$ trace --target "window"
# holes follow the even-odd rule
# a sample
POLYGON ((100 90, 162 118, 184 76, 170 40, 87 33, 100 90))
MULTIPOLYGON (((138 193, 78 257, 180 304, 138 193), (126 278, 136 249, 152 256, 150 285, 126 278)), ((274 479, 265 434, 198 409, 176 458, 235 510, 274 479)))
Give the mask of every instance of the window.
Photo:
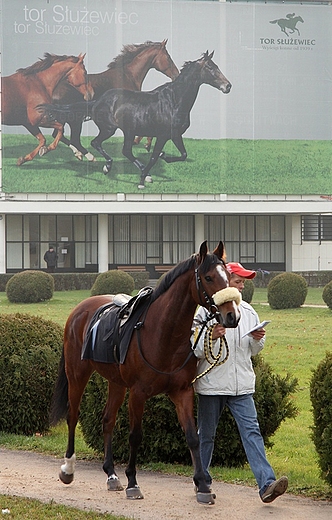
POLYGON ((332 241, 332 215, 303 215, 301 219, 302 241, 332 241))

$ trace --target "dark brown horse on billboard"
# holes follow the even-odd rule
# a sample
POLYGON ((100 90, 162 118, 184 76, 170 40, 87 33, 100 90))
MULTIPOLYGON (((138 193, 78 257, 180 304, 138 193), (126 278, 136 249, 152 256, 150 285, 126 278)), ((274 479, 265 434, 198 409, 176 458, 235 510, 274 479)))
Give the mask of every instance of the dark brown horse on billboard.
MULTIPOLYGON (((99 99, 103 93, 112 88, 124 88, 129 90, 140 91, 144 80, 149 70, 154 69, 164 74, 173 80, 178 76, 179 71, 166 49, 167 39, 160 42, 154 42, 148 41, 142 44, 133 44, 124 46, 120 54, 108 65, 108 69, 100 73, 88 74, 88 79, 90 84, 94 90, 94 99, 99 99)), ((70 146, 77 158, 82 160, 84 155, 90 161, 94 160, 94 156, 83 147, 81 143, 80 137, 82 129, 82 121, 74 119, 66 121, 70 127, 70 141, 62 136, 61 141, 70 146)), ((53 102, 65 105, 81 101, 82 97, 79 93, 66 82, 61 82, 54 91, 53 96, 53 102)))
POLYGON ((32 160, 38 153, 43 154, 47 151, 55 149, 63 133, 63 125, 58 122, 45 123, 43 126, 57 129, 56 139, 46 148, 46 140, 39 127, 42 121, 42 115, 35 107, 41 103, 50 103, 55 89, 61 81, 65 81, 86 100, 92 99, 93 91, 88 83, 86 70, 84 64, 85 53, 78 56, 61 56, 45 53, 43 59, 26 68, 18 69, 16 73, 2 78, 2 124, 16 126, 24 126, 39 142, 38 146, 30 153, 18 159, 17 164, 19 165, 32 160))
POLYGON ((52 406, 51 423, 55 424, 63 417, 67 416, 68 440, 64 463, 61 467, 60 478, 65 484, 70 484, 74 478, 75 454, 75 431, 78 420, 81 397, 92 373, 96 371, 108 381, 108 397, 103 419, 104 445, 104 461, 103 468, 108 477, 107 486, 110 491, 124 490, 114 468, 112 444, 112 437, 118 411, 129 388, 130 455, 126 473, 128 483, 126 494, 128 498, 140 500, 143 496, 136 479, 136 467, 137 453, 142 437, 142 420, 145 403, 151 397, 165 392, 175 405, 179 421, 183 429, 192 458, 194 469, 194 482, 198 489, 197 501, 206 504, 214 504, 214 497, 205 481, 200 456, 199 443, 194 416, 194 394, 192 382, 196 375, 197 362, 190 343, 192 323, 197 305, 203 305, 226 327, 235 328, 240 318, 238 307, 240 295, 237 289, 228 287, 229 277, 223 258, 225 249, 221 241, 212 253, 208 252, 207 243, 203 241, 198 252, 169 271, 154 291, 149 293, 149 299, 143 310, 138 305, 126 355, 123 361, 101 361, 82 354, 86 336, 95 331, 95 316, 116 298, 110 295, 94 296, 86 299, 76 306, 69 316, 65 326, 63 352, 52 406))

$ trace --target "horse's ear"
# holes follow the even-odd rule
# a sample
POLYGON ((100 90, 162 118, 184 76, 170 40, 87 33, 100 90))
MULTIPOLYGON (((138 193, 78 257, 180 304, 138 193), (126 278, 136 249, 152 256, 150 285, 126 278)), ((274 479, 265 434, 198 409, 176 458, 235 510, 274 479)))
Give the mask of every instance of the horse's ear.
POLYGON ((206 256, 208 251, 207 240, 206 240, 201 244, 198 256, 198 259, 199 263, 202 263, 204 260, 206 256))
POLYGON ((78 57, 79 61, 83 61, 86 55, 86 53, 80 53, 78 57))
POLYGON ((166 47, 166 45, 168 41, 168 39, 164 39, 161 43, 162 48, 163 47, 166 47))
POLYGON ((213 252, 220 260, 225 261, 226 259, 226 252, 224 244, 221 240, 218 245, 213 252))
POLYGON ((210 55, 208 57, 209 61, 210 60, 213 58, 214 52, 213 50, 210 55))

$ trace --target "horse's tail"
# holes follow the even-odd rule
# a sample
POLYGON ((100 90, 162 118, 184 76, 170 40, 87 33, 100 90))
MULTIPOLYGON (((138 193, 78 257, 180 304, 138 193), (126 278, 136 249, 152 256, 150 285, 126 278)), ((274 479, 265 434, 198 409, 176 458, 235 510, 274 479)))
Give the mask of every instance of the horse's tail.
POLYGON ((82 122, 87 120, 91 118, 91 112, 92 108, 95 103, 95 99, 91 101, 84 101, 71 104, 67 105, 55 104, 40 104, 36 106, 37 111, 43 116, 42 122, 47 123, 51 123, 56 121, 64 124, 68 122, 74 121, 78 121, 82 122))
POLYGON ((67 376, 65 370, 65 364, 64 351, 63 349, 59 365, 58 372, 58 377, 55 386, 54 392, 52 398, 50 414, 50 425, 54 426, 62 419, 66 417, 68 408, 68 381, 67 376))
POLYGON ((278 23, 279 19, 275 19, 277 20, 270 21, 269 23, 274 24, 278 23))

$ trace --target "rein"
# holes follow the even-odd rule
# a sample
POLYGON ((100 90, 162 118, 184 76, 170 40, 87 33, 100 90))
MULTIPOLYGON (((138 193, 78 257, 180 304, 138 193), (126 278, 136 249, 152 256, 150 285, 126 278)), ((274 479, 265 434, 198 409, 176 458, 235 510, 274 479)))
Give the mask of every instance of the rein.
MULTIPOLYGON (((136 330, 138 349, 141 357, 145 364, 156 373, 169 376, 174 375, 181 371, 188 362, 194 353, 198 341, 208 321, 214 318, 221 324, 221 317, 217 306, 212 298, 208 296, 202 285, 201 279, 198 272, 198 266, 195 269, 195 279, 198 296, 201 306, 208 306, 209 314, 207 319, 200 331, 193 346, 181 366, 170 372, 161 371, 149 363, 144 356, 142 350, 140 330, 144 325, 144 322, 151 302, 145 311, 141 320, 137 322, 134 328, 136 330), (204 295, 205 305, 202 301, 201 293, 204 295)), ((229 351, 225 337, 221 338, 219 352, 215 358, 212 348, 212 331, 214 326, 208 327, 209 345, 207 343, 206 356, 207 362, 211 358, 213 361, 208 369, 196 377, 192 382, 201 377, 211 370, 213 367, 223 363, 228 359, 229 351), (224 360, 220 361, 224 343, 226 347, 226 355, 224 360)))
MULTIPOLYGON (((194 384, 197 380, 201 378, 211 371, 215 367, 224 364, 227 360, 229 356, 229 348, 225 335, 220 339, 220 343, 219 348, 217 354, 214 354, 213 349, 213 341, 212 336, 215 325, 212 325, 207 328, 204 339, 204 351, 205 359, 210 365, 203 372, 199 374, 193 379, 192 384, 194 384), (223 349, 224 345, 226 350, 226 355, 222 358, 223 349)), ((195 349, 202 332, 206 326, 208 321, 212 318, 209 315, 208 318, 203 324, 192 348, 195 349)))

